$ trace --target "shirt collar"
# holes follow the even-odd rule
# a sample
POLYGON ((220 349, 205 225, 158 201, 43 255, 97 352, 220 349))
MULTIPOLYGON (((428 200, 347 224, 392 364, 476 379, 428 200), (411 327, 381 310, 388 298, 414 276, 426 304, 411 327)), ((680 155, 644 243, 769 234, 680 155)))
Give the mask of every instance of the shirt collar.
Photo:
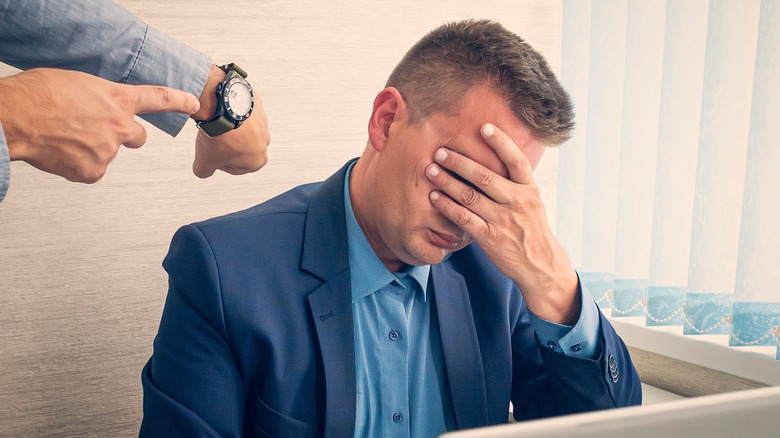
MULTIPOLYGON (((353 163, 347 171, 344 188, 345 210, 347 228, 348 250, 351 279, 352 302, 371 294, 395 281, 403 284, 400 277, 389 271, 380 260, 371 247, 357 221, 352 208, 349 190, 349 182, 353 163)), ((401 272, 408 275, 416 281, 422 291, 423 301, 427 301, 427 287, 430 270, 430 264, 421 266, 409 266, 401 272)))

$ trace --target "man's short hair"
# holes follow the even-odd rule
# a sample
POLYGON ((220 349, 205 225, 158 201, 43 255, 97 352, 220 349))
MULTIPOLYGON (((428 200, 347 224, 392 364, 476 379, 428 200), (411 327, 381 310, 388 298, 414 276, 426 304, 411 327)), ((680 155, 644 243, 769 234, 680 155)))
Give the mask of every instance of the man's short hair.
POLYGON ((546 60, 525 41, 496 22, 487 20, 467 20, 443 25, 427 34, 408 51, 389 77, 386 86, 396 88, 403 97, 409 110, 412 123, 420 122, 435 112, 456 113, 464 95, 474 87, 486 83, 507 100, 508 105, 518 118, 525 124, 535 138, 551 145, 557 145, 569 139, 574 126, 574 116, 570 98, 548 66, 546 60))

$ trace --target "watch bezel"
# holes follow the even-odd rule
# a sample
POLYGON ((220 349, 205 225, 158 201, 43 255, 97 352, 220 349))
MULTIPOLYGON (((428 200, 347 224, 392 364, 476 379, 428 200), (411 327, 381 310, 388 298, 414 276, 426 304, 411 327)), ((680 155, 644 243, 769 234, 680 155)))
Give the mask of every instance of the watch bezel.
POLYGON ((224 109, 227 116, 237 122, 242 122, 250 116, 254 107, 254 96, 251 84, 242 77, 234 77, 226 82, 222 90, 222 102, 224 102, 224 109), (243 83, 248 88, 250 97, 250 104, 249 111, 244 115, 240 115, 234 111, 230 103, 229 96, 229 92, 236 83, 243 83))

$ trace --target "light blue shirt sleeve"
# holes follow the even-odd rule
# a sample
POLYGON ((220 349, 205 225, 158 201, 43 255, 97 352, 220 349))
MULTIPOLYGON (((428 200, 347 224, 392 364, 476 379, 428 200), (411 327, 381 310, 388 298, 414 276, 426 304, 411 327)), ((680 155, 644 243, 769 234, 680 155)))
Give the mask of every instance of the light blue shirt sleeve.
MULTIPOLYGON (((130 12, 114 2, 102 0, 0 0, 0 61, 19 68, 50 67, 83 71, 111 81, 132 84, 161 85, 185 91, 197 96, 201 94, 212 64, 208 56, 149 26, 130 12)), ((173 137, 184 127, 189 115, 176 113, 157 113, 140 116, 173 137)))
POLYGON ((561 325, 544 320, 529 312, 531 323, 542 346, 551 350, 571 357, 588 358, 594 358, 599 352, 600 317, 597 305, 581 281, 580 280, 581 304, 580 317, 574 326, 561 325))
POLYGON ((0 122, 0 203, 3 200, 7 192, 10 182, 10 159, 8 150, 1 121, 0 122))

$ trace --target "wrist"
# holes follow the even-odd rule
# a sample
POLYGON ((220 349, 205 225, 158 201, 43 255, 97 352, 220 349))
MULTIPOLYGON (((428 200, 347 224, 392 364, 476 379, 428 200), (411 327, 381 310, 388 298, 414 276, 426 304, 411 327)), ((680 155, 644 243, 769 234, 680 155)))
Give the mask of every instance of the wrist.
MULTIPOLYGON (((0 78, 0 120, 3 124, 3 131, 8 152, 11 161, 20 160, 26 161, 29 148, 28 136, 23 131, 24 123, 20 123, 19 116, 26 115, 27 109, 24 103, 30 99, 30 94, 22 91, 23 90, 29 88, 28 82, 17 75, 0 78)), ((29 74, 25 77, 29 80, 29 74)))
POLYGON ((217 107, 216 86, 226 79, 226 73, 216 65, 212 65, 207 79, 202 92, 199 98, 200 108, 197 112, 191 115, 192 120, 208 120, 214 117, 217 107))
POLYGON ((529 310, 537 316, 547 321, 559 324, 573 326, 578 321, 582 304, 580 291, 576 273, 574 273, 572 281, 568 275, 550 282, 538 293, 527 303, 529 310))

